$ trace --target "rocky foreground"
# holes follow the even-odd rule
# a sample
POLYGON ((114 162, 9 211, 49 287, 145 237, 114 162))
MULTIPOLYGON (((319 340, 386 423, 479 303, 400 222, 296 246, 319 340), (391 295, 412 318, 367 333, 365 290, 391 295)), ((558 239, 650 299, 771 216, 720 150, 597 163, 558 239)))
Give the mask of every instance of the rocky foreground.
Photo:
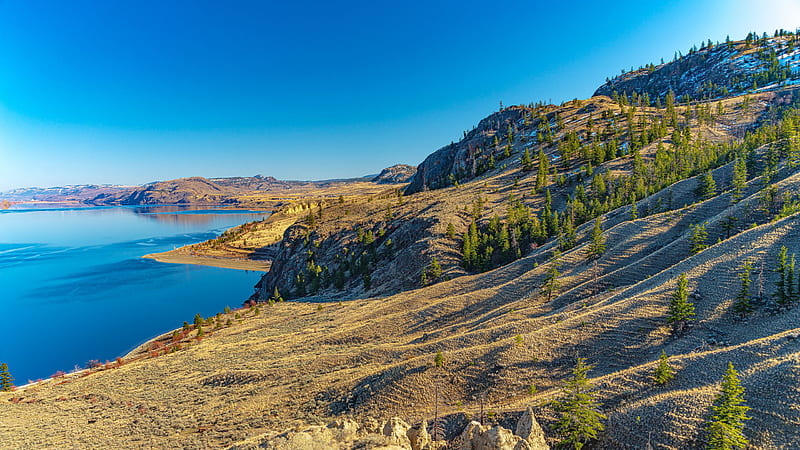
MULTIPOLYGON (((338 419, 326 425, 301 427, 277 434, 266 434, 235 445, 231 449, 267 448, 281 450, 352 449, 352 448, 430 450, 452 448, 466 450, 546 450, 550 448, 545 439, 543 430, 536 420, 532 409, 528 408, 519 419, 513 432, 501 425, 485 426, 477 421, 470 421, 461 434, 450 442, 434 438, 429 431, 428 423, 424 420, 414 428, 400 418, 394 417, 380 423, 374 419, 367 419, 363 424, 350 419, 338 419)), ((435 433, 444 432, 438 427, 429 427, 435 433)))

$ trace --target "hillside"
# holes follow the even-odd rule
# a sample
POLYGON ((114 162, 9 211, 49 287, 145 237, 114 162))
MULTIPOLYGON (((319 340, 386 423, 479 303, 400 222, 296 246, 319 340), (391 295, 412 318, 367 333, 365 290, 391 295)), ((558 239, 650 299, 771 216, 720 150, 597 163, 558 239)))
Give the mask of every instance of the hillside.
POLYGON ((758 36, 751 32, 744 41, 728 41, 722 44, 703 43, 699 49, 695 45, 685 56, 677 53, 671 63, 650 64, 633 71, 624 73, 606 82, 593 94, 609 96, 638 94, 647 97, 648 101, 664 103, 670 90, 675 97, 706 100, 742 94, 752 90, 764 90, 778 86, 795 84, 799 78, 798 71, 800 64, 800 40, 796 35, 778 31, 774 37, 758 36))
POLYGON ((133 188, 128 186, 106 185, 70 185, 64 186, 45 188, 20 188, 7 191, 0 193, 0 200, 5 200, 13 202, 81 202, 101 196, 110 196, 119 195, 133 188))
MULTIPOLYGON (((708 438, 706 423, 728 361, 738 369, 749 411, 745 432, 752 448, 800 448, 800 307, 800 270, 794 268, 800 242, 800 86, 769 84, 743 93, 739 81, 762 72, 757 66, 712 81, 729 91, 700 99, 688 83, 662 95, 662 79, 674 78, 686 62, 714 61, 703 74, 709 79, 737 53, 795 41, 786 35, 759 42, 751 39, 700 50, 645 74, 635 71, 615 79, 615 93, 553 105, 539 103, 509 107, 486 117, 460 141, 439 149, 424 160, 407 185, 370 185, 372 190, 312 192, 288 202, 266 221, 236 228, 215 241, 268 254, 273 265, 256 287, 251 306, 206 319, 202 336, 194 324, 169 333, 106 367, 0 394, 0 440, 28 447, 109 447, 272 448, 291 435, 311 448, 322 433, 346 434, 344 418, 362 424, 361 440, 396 431, 396 416, 461 449, 463 431, 473 419, 511 429, 530 406, 550 445, 558 443, 556 400, 578 357, 586 358, 606 428, 588 448, 705 448, 708 438), (695 315, 685 323, 669 324, 670 303, 684 274, 695 315), (676 371, 674 380, 656 385, 652 373, 663 350, 676 371), (750 289, 742 293, 742 276, 749 269, 750 289)), ((360 441, 366 448, 384 441, 360 441)))
POLYGON ((321 192, 326 196, 331 189, 346 192, 353 186, 359 186, 365 183, 384 184, 398 184, 404 182, 414 171, 410 166, 397 165, 386 169, 379 176, 334 180, 310 181, 286 181, 264 176, 215 178, 191 177, 150 183, 146 185, 115 192, 102 193, 86 200, 87 203, 99 205, 144 205, 167 204, 217 205, 231 205, 253 207, 278 207, 290 200, 306 196, 311 192, 321 192))

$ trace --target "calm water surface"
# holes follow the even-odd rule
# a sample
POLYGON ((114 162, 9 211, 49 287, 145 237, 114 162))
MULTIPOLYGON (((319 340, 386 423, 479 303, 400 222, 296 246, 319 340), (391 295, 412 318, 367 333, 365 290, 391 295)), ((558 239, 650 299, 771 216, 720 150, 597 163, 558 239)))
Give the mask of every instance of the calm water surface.
POLYGON ((191 321, 196 312, 208 317, 227 306, 239 306, 252 292, 261 273, 210 267, 161 263, 140 257, 145 254, 164 251, 212 238, 231 226, 266 217, 266 212, 157 206, 153 207, 56 208, 15 209, 0 211, 0 301, 3 337, 0 347, 0 362, 7 363, 16 384, 47 377, 59 370, 69 371, 92 360, 112 360, 152 337, 191 321))

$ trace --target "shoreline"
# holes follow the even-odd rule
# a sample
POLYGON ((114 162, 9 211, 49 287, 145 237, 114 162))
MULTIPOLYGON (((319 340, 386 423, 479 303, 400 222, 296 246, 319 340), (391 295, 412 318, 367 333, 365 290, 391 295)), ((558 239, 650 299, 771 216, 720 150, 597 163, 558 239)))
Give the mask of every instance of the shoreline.
POLYGON ((258 260, 218 257, 191 255, 173 250, 167 252, 147 254, 141 257, 165 263, 180 264, 188 264, 210 266, 229 269, 267 272, 272 264, 269 260, 258 260))

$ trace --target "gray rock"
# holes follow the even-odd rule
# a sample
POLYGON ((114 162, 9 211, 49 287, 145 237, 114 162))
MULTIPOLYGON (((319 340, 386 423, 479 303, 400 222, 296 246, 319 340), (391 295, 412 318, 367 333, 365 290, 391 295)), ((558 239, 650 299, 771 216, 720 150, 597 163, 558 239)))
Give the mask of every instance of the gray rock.
POLYGON ((393 417, 384 424, 382 428, 382 434, 387 437, 390 443, 410 448, 411 446, 407 433, 411 427, 406 422, 399 418, 393 417))
POLYGON ((360 427, 358 423, 351 419, 337 419, 327 425, 327 428, 331 430, 334 439, 340 442, 351 442, 357 440, 359 436, 359 431, 360 427))
POLYGON ((465 429, 461 437, 461 450, 527 450, 531 448, 530 444, 504 427, 498 426, 486 429, 479 422, 472 421, 465 429))
POLYGON ((544 433, 541 427, 535 417, 532 408, 528 407, 523 414, 517 423, 515 431, 515 434, 520 437, 528 443, 531 449, 538 450, 549 450, 549 446, 546 442, 544 433))
POLYGON ((427 430, 427 423, 425 419, 421 423, 419 428, 412 428, 407 431, 407 435, 409 439, 412 450, 424 450, 429 447, 432 440, 431 436, 427 430))

